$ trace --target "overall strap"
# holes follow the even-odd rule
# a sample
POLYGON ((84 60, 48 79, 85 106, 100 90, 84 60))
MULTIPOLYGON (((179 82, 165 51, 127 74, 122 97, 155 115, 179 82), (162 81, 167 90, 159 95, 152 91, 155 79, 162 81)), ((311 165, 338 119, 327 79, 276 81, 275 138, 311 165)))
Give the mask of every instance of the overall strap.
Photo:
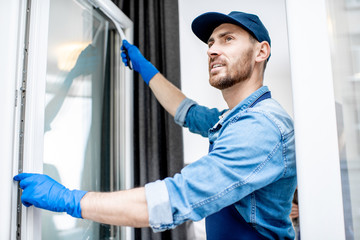
POLYGON ((256 101, 249 106, 249 108, 252 108, 253 107, 258 103, 266 99, 271 98, 271 93, 272 92, 268 91, 266 92, 259 97, 256 101))

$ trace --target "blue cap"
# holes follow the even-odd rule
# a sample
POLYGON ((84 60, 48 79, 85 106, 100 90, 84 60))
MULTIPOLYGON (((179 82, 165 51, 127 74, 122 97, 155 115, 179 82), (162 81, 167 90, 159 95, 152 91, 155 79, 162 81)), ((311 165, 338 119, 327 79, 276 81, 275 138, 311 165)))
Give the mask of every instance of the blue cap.
POLYGON ((201 15, 194 19, 192 23, 192 29, 195 35, 206 44, 214 29, 220 25, 224 23, 229 23, 237 25, 241 27, 252 35, 258 42, 267 41, 271 47, 271 42, 269 34, 267 30, 259 18, 259 17, 253 14, 244 13, 243 12, 234 11, 228 14, 228 15, 216 12, 208 12, 201 15))

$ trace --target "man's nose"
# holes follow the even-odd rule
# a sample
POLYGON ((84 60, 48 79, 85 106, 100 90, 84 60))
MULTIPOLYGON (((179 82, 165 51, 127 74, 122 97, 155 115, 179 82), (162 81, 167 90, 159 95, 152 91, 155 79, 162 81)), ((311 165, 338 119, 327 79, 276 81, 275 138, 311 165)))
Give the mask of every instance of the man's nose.
POLYGON ((211 47, 208 48, 207 53, 209 58, 212 58, 217 56, 221 54, 221 53, 220 49, 218 45, 214 43, 211 47))

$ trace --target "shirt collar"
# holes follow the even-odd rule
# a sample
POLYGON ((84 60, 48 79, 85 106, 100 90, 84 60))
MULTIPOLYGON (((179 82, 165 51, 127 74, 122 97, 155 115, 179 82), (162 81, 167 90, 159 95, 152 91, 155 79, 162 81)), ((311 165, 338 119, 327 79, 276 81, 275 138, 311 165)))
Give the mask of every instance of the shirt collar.
POLYGON ((264 93, 269 92, 269 88, 266 86, 262 86, 262 87, 258 89, 242 101, 237 105, 230 111, 225 115, 223 117, 221 122, 224 122, 235 114, 240 111, 242 111, 250 107, 255 101, 261 97, 264 93))

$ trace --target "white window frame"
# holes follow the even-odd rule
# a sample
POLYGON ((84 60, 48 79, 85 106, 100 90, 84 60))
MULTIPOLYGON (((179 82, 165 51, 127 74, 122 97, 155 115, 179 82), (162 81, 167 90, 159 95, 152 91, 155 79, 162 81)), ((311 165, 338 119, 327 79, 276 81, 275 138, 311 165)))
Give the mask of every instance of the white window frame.
MULTIPOLYGON (((31 0, 30 19, 29 29, 30 29, 28 53, 26 94, 25 123, 23 158, 23 172, 43 172, 43 164, 44 122, 45 91, 46 79, 47 47, 48 33, 50 0, 31 0)), ((19 136, 20 112, 20 107, 14 108, 16 91, 20 92, 23 67, 24 32, 26 28, 26 1, 7 1, 11 11, 4 7, 8 14, 3 14, 14 20, 10 26, 12 31, 8 54, 12 67, 9 71, 4 73, 4 78, 17 80, 7 84, 1 83, 1 87, 5 86, 4 91, 12 93, 4 95, 9 101, 5 104, 0 104, 1 111, 9 113, 1 124, 1 130, 6 130, 0 140, 5 151, 0 154, 6 160, 4 172, 7 179, 1 182, 9 183, 8 179, 18 173, 19 136)), ((115 157, 120 159, 121 166, 127 174, 123 180, 127 189, 133 187, 133 172, 132 168, 133 160, 132 138, 133 126, 132 122, 133 90, 132 72, 122 64, 116 68, 119 78, 114 82, 117 95, 113 96, 117 101, 115 107, 119 110, 116 118, 120 127, 121 136, 116 141, 121 146, 115 157)), ((41 239, 41 210, 32 207, 27 208, 22 205, 21 238, 26 240, 41 239)), ((17 184, 13 182, 4 186, 5 191, 10 193, 11 199, 1 201, 7 208, 3 223, 7 223, 5 231, 0 234, 6 239, 16 239, 16 202, 17 184)), ((133 37, 133 22, 109 0, 97 0, 95 6, 93 1, 88 2, 96 7, 102 6, 111 11, 116 16, 108 16, 116 25, 120 25, 124 32, 127 39, 132 43, 133 37)), ((124 228, 121 232, 121 239, 133 239, 133 230, 129 228, 124 228)), ((16 101, 19 107, 20 101, 19 96, 16 101)), ((119 64, 122 58, 117 55, 119 64)))
POLYGON ((344 220, 338 144, 335 108, 335 102, 332 72, 330 48, 325 0, 286 0, 292 82, 293 90, 294 118, 295 125, 296 147, 298 190, 300 214, 300 230, 302 239, 332 239, 340 240, 345 239, 344 220))
POLYGON ((0 61, 2 68, 0 72, 0 94, 2 99, 0 102, 0 111, 2 116, 0 119, 0 156, 1 160, 0 177, 0 191, 2 195, 0 199, 0 220, 1 224, 0 239, 15 239, 16 227, 16 204, 17 184, 11 179, 16 173, 18 155, 18 123, 18 102, 16 99, 19 95, 18 90, 20 87, 20 80, 22 76, 22 69, 23 53, 18 46, 23 46, 24 42, 25 24, 24 26, 25 1, 3 1, 0 9, 0 13, 5 22, 0 22, 0 31, 6 34, 6 37, 0 38, 0 50, 1 54, 0 61))

